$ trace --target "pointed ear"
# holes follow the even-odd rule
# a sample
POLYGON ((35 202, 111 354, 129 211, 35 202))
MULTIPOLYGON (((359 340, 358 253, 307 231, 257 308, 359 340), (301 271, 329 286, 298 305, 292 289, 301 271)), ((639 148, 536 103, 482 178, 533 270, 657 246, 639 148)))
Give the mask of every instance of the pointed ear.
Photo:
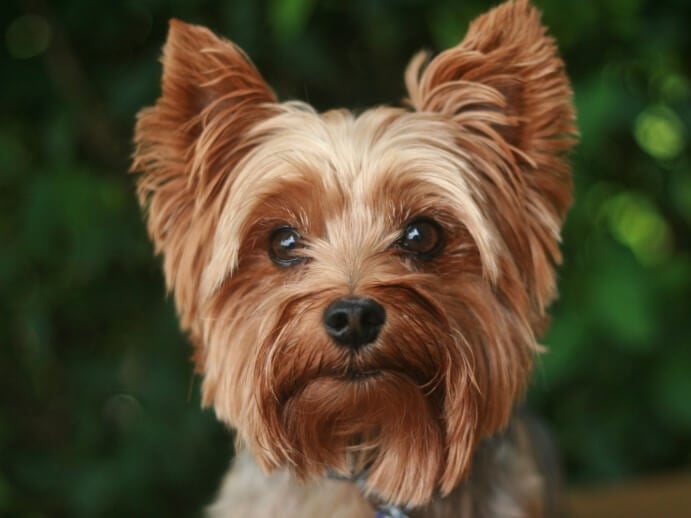
POLYGON ((464 40, 458 45, 441 53, 423 67, 426 57, 423 53, 414 57, 406 72, 406 82, 411 103, 416 110, 441 113, 452 117, 471 131, 492 131, 493 135, 501 137, 525 162, 539 170, 550 169, 557 176, 551 180, 558 184, 538 186, 553 199, 557 212, 562 218, 570 202, 570 184, 567 165, 563 163, 562 157, 576 142, 571 88, 553 39, 546 35, 546 28, 541 24, 539 12, 526 0, 509 0, 481 16, 472 23, 464 40))
POLYGON ((262 103, 271 103, 276 101, 275 96, 244 52, 231 42, 220 38, 204 27, 184 23, 178 20, 172 19, 169 25, 169 32, 163 51, 162 62, 163 66, 162 93, 158 106, 170 108, 170 114, 191 129, 202 130, 199 125, 189 125, 189 121, 202 115, 207 118, 224 109, 230 108, 235 113, 253 111, 262 103))
POLYGON ((575 117, 570 84, 553 39, 547 35, 538 11, 526 0, 509 0, 474 20, 461 44, 439 54, 424 67, 426 57, 423 53, 414 57, 405 73, 410 102, 416 110, 437 113, 454 121, 467 142, 479 146, 492 156, 497 156, 497 169, 502 171, 510 188, 487 187, 498 192, 515 192, 520 199, 503 204, 497 197, 497 212, 505 215, 499 226, 526 278, 533 288, 538 321, 555 293, 553 264, 561 261, 559 246, 561 225, 571 202, 572 183, 567 153, 576 143, 575 117), (519 212, 507 213, 509 205, 520 207, 519 212))
POLYGON ((139 112, 134 138, 136 146, 131 171, 141 174, 138 181, 139 199, 147 214, 148 229, 157 252, 163 254, 165 275, 169 291, 173 289, 183 328, 192 328, 197 308, 196 292, 201 271, 210 253, 208 249, 220 208, 219 199, 232 182, 234 167, 253 145, 250 129, 259 122, 271 116, 276 98, 256 69, 240 49, 230 42, 219 38, 205 28, 172 20, 163 52, 162 94, 155 105, 139 112))

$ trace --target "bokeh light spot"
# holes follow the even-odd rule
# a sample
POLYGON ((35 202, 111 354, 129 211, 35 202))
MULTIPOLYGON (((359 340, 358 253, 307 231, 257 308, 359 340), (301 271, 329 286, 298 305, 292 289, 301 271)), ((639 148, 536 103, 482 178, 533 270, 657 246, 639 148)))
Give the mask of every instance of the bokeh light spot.
POLYGON ((105 420, 118 429, 122 431, 127 431, 133 424, 143 411, 142 407, 138 400, 129 394, 114 394, 104 403, 102 413, 105 420))
POLYGON ((5 37, 7 49, 10 56, 16 59, 27 59, 41 54, 49 47, 52 37, 52 31, 49 23, 42 17, 35 15, 25 15, 17 18, 11 22, 6 31, 5 37))
POLYGON ((314 0, 274 0, 271 5, 270 14, 272 26, 275 33, 280 40, 288 40, 294 38, 303 31, 315 6, 314 0))
POLYGON ((628 192, 623 192, 607 200, 602 208, 605 219, 612 235, 621 243, 630 248, 638 260, 645 265, 654 265, 663 262, 670 254, 672 246, 672 236, 668 224, 650 200, 643 196, 628 192))
POLYGON ((682 151, 685 144, 685 127, 677 115, 671 110, 664 106, 652 106, 643 111, 636 119, 634 130, 635 137, 640 147, 654 158, 663 160, 676 158, 682 151))
POLYGON ((688 98, 691 91, 691 88, 689 84, 689 80, 683 76, 678 74, 668 74, 663 78, 660 89, 662 97, 668 102, 672 103, 681 101, 688 98))

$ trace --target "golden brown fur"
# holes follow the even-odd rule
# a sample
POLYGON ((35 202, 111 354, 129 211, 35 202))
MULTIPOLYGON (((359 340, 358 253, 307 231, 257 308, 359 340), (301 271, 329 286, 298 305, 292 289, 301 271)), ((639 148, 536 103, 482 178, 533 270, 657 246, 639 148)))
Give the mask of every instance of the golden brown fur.
MULTIPOLYGON (((267 492, 277 477, 287 477, 281 491, 309 495, 339 482, 316 482, 329 469, 345 474, 368 469, 364 491, 373 498, 415 507, 461 490, 483 440, 505 429, 527 382, 547 319, 546 308, 556 295, 554 264, 560 262, 559 232, 571 199, 571 180, 565 156, 576 140, 570 87, 562 63, 534 8, 526 0, 510 0, 474 21, 464 41, 428 62, 423 54, 414 57, 405 74, 410 108, 378 107, 357 116, 343 109, 320 114, 301 102, 280 103, 241 50, 203 28, 173 21, 163 55, 162 94, 156 105, 140 112, 133 169, 140 173, 138 196, 147 213, 149 232, 163 260, 168 288, 173 291, 182 326, 194 341, 196 366, 203 375, 203 399, 225 423, 237 429, 239 439, 263 470, 283 473, 263 478, 267 492), (375 342, 357 353, 335 345, 321 327, 324 309, 336 298, 354 295, 373 299, 386 308, 386 322, 375 342), (435 220, 444 232, 443 252, 423 262, 393 247, 407 223, 419 215, 435 220), (305 260, 294 267, 276 266, 267 253, 269 234, 283 224, 300 230, 305 260), (298 490, 294 476, 312 482, 298 490), (352 372, 377 374, 353 379, 352 372)), ((335 491, 337 502, 354 498, 352 489, 335 491)), ((245 459, 247 477, 259 476, 245 459)), ((240 466, 227 480, 242 480, 240 466)), ((454 516, 453 512, 428 512, 429 516, 454 516)), ((312 516, 303 506, 293 516, 312 516)))

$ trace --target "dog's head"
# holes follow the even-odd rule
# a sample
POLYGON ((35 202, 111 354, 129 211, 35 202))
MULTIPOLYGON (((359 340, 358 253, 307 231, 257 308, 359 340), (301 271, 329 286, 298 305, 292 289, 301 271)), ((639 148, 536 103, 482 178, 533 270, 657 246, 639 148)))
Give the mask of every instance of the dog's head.
POLYGON ((407 108, 378 107, 357 115, 341 110, 319 114, 303 103, 280 103, 241 50, 200 27, 172 21, 163 56, 162 94, 156 105, 140 113, 133 170, 140 172, 139 197, 147 210, 150 235, 163 258, 167 283, 175 298, 182 324, 195 344, 195 360, 203 376, 203 398, 239 435, 265 469, 288 466, 301 476, 321 475, 328 468, 346 472, 368 469, 367 488, 387 500, 419 505, 436 491, 449 492, 465 474, 477 442, 504 426, 529 377, 533 356, 540 348, 536 340, 546 324, 546 308, 555 295, 554 264, 560 262, 559 231, 570 201, 571 180, 565 155, 575 142, 570 86, 554 44, 527 0, 506 2, 474 21, 462 43, 429 60, 423 53, 413 58, 405 74, 409 97, 407 108))

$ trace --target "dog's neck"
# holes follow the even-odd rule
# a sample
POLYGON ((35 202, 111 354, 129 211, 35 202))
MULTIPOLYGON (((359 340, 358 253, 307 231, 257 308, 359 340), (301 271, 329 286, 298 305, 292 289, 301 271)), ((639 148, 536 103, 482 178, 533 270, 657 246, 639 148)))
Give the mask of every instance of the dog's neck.
MULTIPOLYGON (((452 518, 463 517, 486 518, 498 516, 513 516, 529 518, 543 518, 559 515, 558 493, 559 477, 557 462, 553 455, 549 438, 541 427, 525 416, 517 416, 502 434, 483 440, 474 456, 472 468, 468 477, 446 496, 438 495, 422 507, 408 509, 404 506, 390 506, 375 497, 367 497, 373 508, 375 517, 404 518, 452 518)), ((366 473, 361 473, 348 478, 330 472, 328 477, 357 485, 362 491, 366 482, 366 473)))
POLYGON ((338 481, 328 477, 302 482, 288 469, 278 470, 269 475, 263 472, 249 451, 241 449, 235 457, 232 470, 227 474, 216 502, 208 510, 208 517, 213 518, 252 516, 266 518, 281 516, 296 518, 334 516, 351 518, 396 517, 396 512, 402 512, 409 518, 488 518, 500 516, 510 516, 520 518, 545 518, 559 516, 559 473, 556 454, 546 433, 529 418, 518 413, 504 432, 481 442, 475 453, 469 476, 446 496, 438 495, 424 506, 407 509, 404 505, 386 509, 384 501, 363 497, 366 479, 343 477, 338 481))
POLYGON ((367 477, 367 471, 362 472, 348 476, 344 476, 329 469, 327 473, 327 478, 334 480, 355 484, 376 510, 375 515, 376 518, 409 518, 408 511, 402 506, 383 503, 377 499, 368 497, 364 489, 367 477))

